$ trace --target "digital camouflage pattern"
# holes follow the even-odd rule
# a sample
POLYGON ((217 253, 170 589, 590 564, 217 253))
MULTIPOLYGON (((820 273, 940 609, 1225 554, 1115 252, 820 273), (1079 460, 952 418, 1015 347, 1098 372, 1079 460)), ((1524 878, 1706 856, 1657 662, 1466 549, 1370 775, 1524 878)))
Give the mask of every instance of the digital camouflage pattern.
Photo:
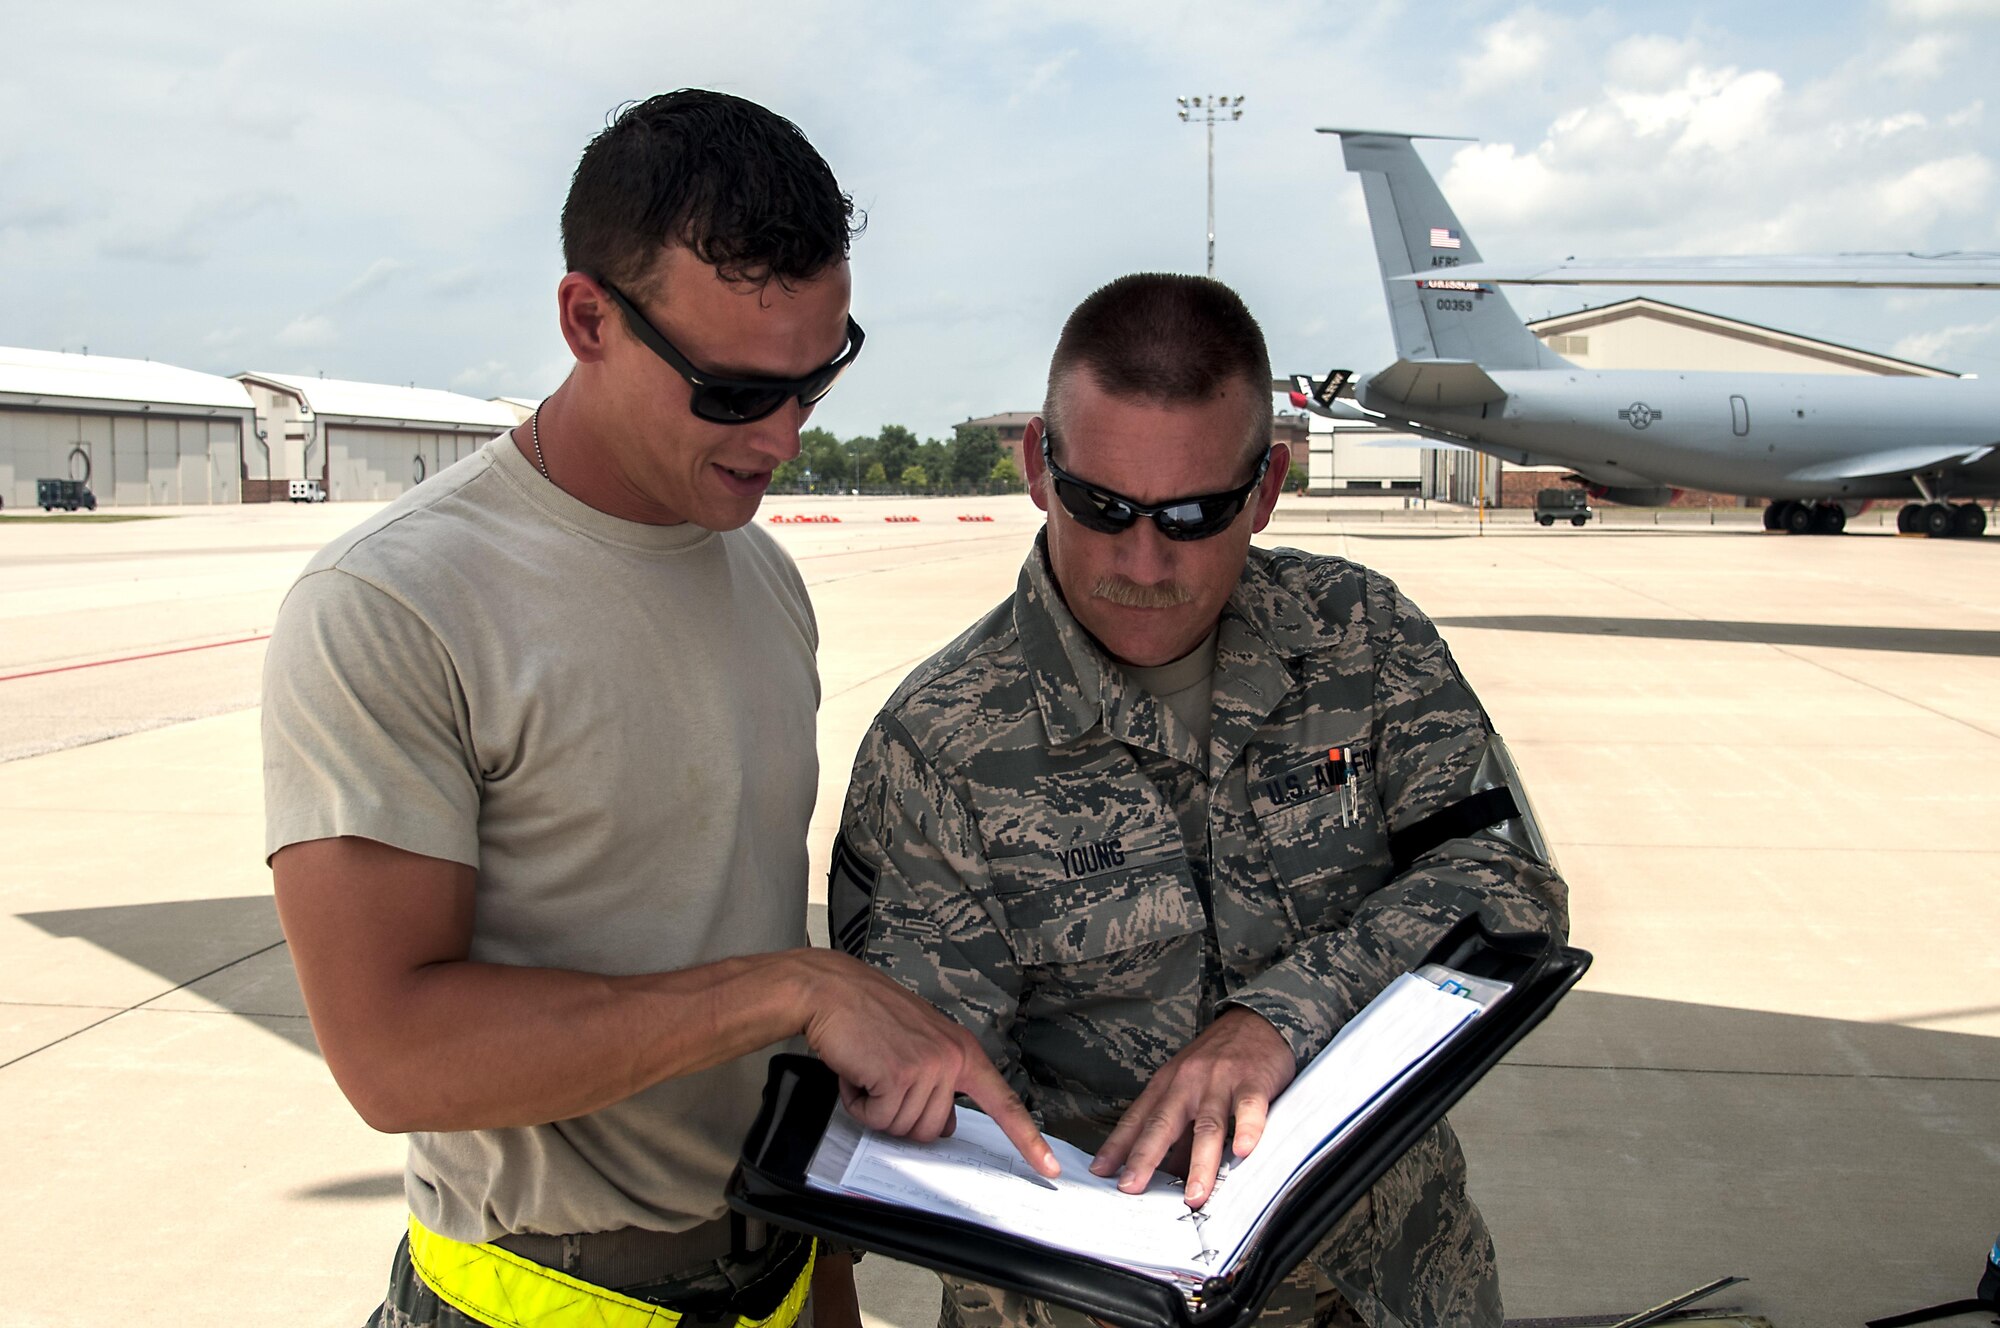
MULTIPOLYGON (((1440 844, 1397 871, 1389 837, 1493 784, 1499 741, 1432 624, 1384 577, 1351 562, 1284 549, 1253 549, 1219 626, 1210 747, 1204 754, 1171 710, 1125 676, 1063 607, 1038 538, 1012 596, 904 681, 862 739, 834 853, 828 915, 835 940, 968 1027, 1049 1131, 1089 1150, 1097 1147, 1152 1074, 1230 1004, 1267 1017, 1303 1062, 1459 919, 1477 912, 1493 930, 1567 933, 1566 895, 1527 816, 1440 844)), ((1464 1190, 1464 1161, 1444 1123, 1413 1148, 1316 1252, 1276 1310, 1284 1324, 1339 1323, 1351 1311, 1370 1324, 1500 1324, 1492 1245, 1464 1190), (1315 1275, 1339 1291, 1324 1306, 1315 1275)), ((1034 1321, 1021 1297, 948 1286, 945 1324, 992 1328, 1034 1321)))

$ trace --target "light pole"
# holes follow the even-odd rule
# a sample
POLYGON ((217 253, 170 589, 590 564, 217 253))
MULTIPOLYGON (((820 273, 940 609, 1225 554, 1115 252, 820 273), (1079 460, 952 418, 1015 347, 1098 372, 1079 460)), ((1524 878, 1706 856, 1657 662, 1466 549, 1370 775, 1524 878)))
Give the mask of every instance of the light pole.
POLYGON ((1242 115, 1243 96, 1209 96, 1178 97, 1179 117, 1183 122, 1205 124, 1207 132, 1207 275, 1213 277, 1215 253, 1214 161, 1214 128, 1217 123, 1238 120, 1242 115))

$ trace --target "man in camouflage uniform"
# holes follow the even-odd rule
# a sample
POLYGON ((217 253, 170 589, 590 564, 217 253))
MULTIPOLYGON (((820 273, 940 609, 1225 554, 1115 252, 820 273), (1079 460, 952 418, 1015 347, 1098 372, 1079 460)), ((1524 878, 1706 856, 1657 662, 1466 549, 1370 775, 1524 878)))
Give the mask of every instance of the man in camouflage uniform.
MULTIPOLYGON (((1099 1150, 1092 1169, 1138 1191, 1158 1165, 1185 1176, 1189 1204, 1206 1202, 1227 1141, 1240 1156, 1257 1142, 1267 1104, 1346 1021, 1462 917, 1479 913, 1494 930, 1566 933, 1565 896, 1488 720, 1431 624, 1384 576, 1337 558, 1249 547, 1272 512, 1290 457, 1270 440, 1269 364, 1260 330, 1232 291, 1204 278, 1137 275, 1110 284, 1072 314, 1054 356, 1046 404, 1023 443, 1032 493, 1049 517, 1010 598, 904 680, 861 742, 831 876, 831 926, 837 941, 969 1027, 1051 1133, 1099 1150)), ((1492 1242, 1466 1193, 1463 1155, 1443 1122, 1406 1154, 1289 1278, 1264 1314, 1270 1325, 1496 1325, 1502 1320, 1492 1242)), ((944 1328, 1079 1324, 1082 1317, 1019 1295, 945 1278, 944 1328)))

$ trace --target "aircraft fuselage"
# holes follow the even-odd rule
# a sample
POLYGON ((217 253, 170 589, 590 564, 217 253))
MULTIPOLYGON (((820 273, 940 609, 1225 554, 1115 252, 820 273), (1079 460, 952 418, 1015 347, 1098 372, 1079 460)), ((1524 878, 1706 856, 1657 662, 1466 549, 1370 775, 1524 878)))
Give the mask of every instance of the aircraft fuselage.
MULTIPOLYGON (((1367 380, 1358 385, 1362 405, 1457 436, 1514 462, 1568 465, 1596 483, 1669 486, 1786 499, 1915 499, 1917 492, 1905 469, 1892 474, 1828 477, 1848 458, 1902 448, 1977 448, 2000 442, 2000 380, 1637 370, 1569 369, 1491 370, 1507 398, 1484 405, 1439 407, 1370 399, 1367 380)), ((1969 466, 1949 467, 1949 495, 1964 499, 2000 496, 2000 452, 1969 466)))

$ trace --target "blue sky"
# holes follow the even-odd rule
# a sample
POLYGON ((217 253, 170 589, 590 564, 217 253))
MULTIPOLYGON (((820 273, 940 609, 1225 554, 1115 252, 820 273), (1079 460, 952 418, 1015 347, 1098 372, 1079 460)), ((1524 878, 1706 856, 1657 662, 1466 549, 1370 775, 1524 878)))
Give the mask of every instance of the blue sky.
MULTIPOLYGON (((685 84, 719 87, 768 103, 800 123, 871 218, 855 250, 856 316, 869 331, 867 351, 816 421, 847 435, 895 421, 932 435, 969 416, 1036 405, 1050 347, 1067 309, 1102 280, 1143 268, 1200 271, 1204 260, 1203 134, 1174 117, 1181 93, 1243 94, 1245 116, 1217 132, 1218 276, 1240 288, 1264 324, 1279 371, 1380 367, 1390 346, 1358 188, 1320 124, 1472 134, 1480 143, 1427 146, 1426 156, 1485 256, 1913 248, 2000 248, 2000 107, 1984 105, 2000 41, 2000 0, 1859 0, 1829 4, 1182 3, 1178 0, 759 3, 231 3, 33 5, 3 0, 13 51, 0 92, 0 344, 160 359, 215 372, 270 369, 533 397, 554 389, 567 362, 551 316, 560 263, 555 218, 578 151, 618 102, 685 84)), ((2000 295, 1684 291, 1664 298, 1966 371, 2000 374, 2000 295)), ((1528 317, 1629 293, 1515 291, 1528 317)))

